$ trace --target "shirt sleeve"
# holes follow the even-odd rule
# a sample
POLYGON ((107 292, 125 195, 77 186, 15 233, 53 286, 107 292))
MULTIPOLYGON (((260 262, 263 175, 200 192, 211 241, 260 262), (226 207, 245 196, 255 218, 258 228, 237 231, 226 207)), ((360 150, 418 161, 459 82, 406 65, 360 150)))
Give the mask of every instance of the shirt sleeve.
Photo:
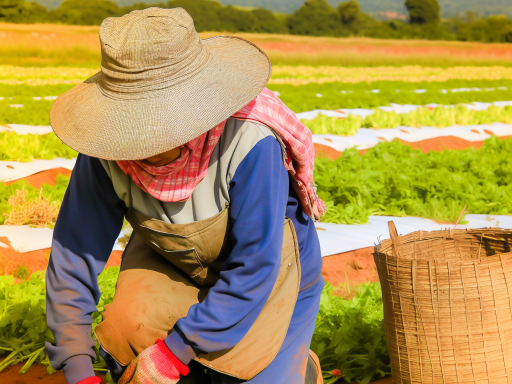
POLYGON ((96 356, 94 349, 95 342, 91 338, 92 313, 96 311, 96 307, 101 295, 98 285, 97 278, 107 262, 122 226, 126 206, 116 195, 111 180, 98 159, 79 154, 59 214, 54 230, 51 253, 46 276, 46 289, 47 323, 55 338, 55 346, 47 342, 46 346, 52 366, 57 369, 63 369, 68 384, 73 384, 94 374, 92 363, 96 356))
POLYGON ((263 308, 275 284, 280 268, 285 216, 289 189, 289 176, 284 167, 280 145, 274 137, 267 137, 256 144, 239 165, 229 186, 230 204, 231 241, 232 249, 228 258, 222 267, 219 280, 210 290, 204 301, 191 307, 186 317, 179 319, 172 333, 165 340, 167 347, 186 365, 199 353, 220 351, 233 347, 246 335, 263 308))

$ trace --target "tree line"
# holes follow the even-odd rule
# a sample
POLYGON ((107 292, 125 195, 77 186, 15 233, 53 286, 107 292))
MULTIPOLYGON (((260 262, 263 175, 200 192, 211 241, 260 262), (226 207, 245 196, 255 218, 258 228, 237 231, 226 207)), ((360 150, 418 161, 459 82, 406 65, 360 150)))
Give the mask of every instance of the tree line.
POLYGON ((405 21, 397 20, 379 21, 362 12, 357 0, 342 2, 336 7, 331 6, 326 0, 306 0, 304 4, 292 14, 279 14, 263 8, 247 9, 229 5, 225 6, 214 0, 173 0, 156 4, 139 3, 123 7, 110 0, 65 0, 56 10, 49 10, 37 3, 23 0, 0 0, 0 22, 29 23, 42 22, 81 25, 99 25, 106 17, 119 16, 135 10, 155 6, 165 8, 182 7, 193 17, 197 31, 213 31, 271 33, 337 37, 360 36, 377 38, 451 40, 490 42, 512 42, 512 21, 504 15, 498 15, 481 18, 472 12, 468 12, 465 17, 442 19, 438 0, 406 0, 405 5, 409 13, 409 19, 405 21))

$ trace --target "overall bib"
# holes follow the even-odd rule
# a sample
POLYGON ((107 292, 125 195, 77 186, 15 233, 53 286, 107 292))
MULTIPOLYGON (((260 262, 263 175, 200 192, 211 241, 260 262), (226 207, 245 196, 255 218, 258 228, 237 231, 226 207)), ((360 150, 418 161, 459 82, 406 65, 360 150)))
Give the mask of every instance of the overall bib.
MULTIPOLYGON (((134 231, 123 255, 120 273, 113 302, 105 307, 102 323, 97 326, 95 332, 100 345, 121 365, 127 365, 141 352, 155 343, 155 339, 163 339, 171 333, 177 320, 186 316, 191 306, 204 300, 209 290, 219 279, 221 266, 230 254, 228 203, 226 208, 216 215, 205 220, 184 224, 172 224, 149 217, 129 207, 126 216, 134 231)), ((284 232, 280 268, 277 279, 266 303, 253 325, 241 341, 232 348, 212 353, 200 354, 195 360, 209 369, 244 380, 250 380, 270 364, 279 351, 286 335, 295 306, 300 286, 300 263, 297 239, 291 219, 284 220, 284 232)))

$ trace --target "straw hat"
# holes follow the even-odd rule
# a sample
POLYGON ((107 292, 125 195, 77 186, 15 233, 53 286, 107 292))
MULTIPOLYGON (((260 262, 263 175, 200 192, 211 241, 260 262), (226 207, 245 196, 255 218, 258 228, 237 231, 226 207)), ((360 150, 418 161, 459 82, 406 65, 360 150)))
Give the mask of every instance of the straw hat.
POLYGON ((233 36, 219 36, 201 40, 188 13, 182 8, 165 9, 149 8, 141 11, 134 11, 124 16, 104 19, 99 32, 102 56, 101 71, 57 98, 52 107, 50 114, 51 125, 57 136, 68 146, 83 154, 109 160, 135 160, 150 157, 184 144, 211 129, 245 106, 261 92, 270 77, 270 61, 263 51, 249 41, 233 36))

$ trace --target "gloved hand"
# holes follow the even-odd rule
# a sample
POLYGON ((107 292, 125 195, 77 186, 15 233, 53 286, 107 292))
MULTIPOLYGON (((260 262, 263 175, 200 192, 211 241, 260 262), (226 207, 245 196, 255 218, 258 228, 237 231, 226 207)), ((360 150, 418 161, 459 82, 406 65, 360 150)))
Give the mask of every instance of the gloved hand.
POLYGON ((77 384, 100 384, 102 379, 96 376, 92 376, 78 382, 77 384))
POLYGON ((181 375, 186 376, 189 372, 188 367, 181 362, 168 348, 162 339, 158 339, 155 344, 142 352, 126 369, 119 381, 119 384, 176 384, 179 380, 181 375))

